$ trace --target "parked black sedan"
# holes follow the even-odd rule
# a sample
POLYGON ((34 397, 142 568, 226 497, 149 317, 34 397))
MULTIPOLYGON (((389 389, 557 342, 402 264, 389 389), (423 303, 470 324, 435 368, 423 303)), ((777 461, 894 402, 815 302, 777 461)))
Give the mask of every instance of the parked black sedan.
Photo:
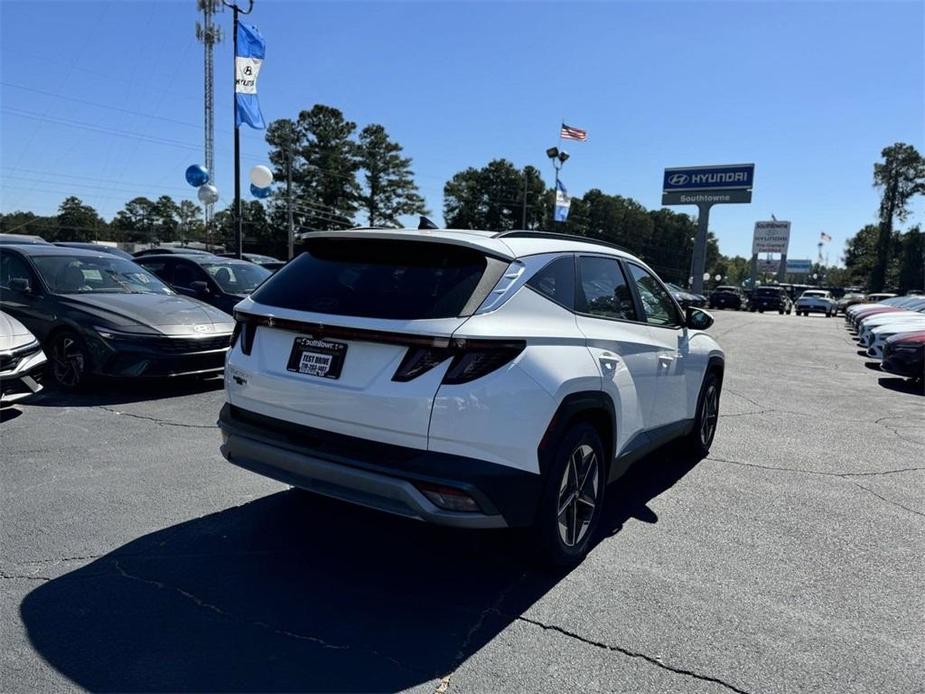
POLYGON ((264 268, 250 262, 202 254, 187 255, 171 254, 167 255, 149 255, 136 258, 136 262, 156 275, 179 293, 204 301, 231 315, 233 307, 252 292, 272 273, 264 268))
POLYGON ((0 259, 0 308, 23 323, 40 341, 50 363, 49 373, 60 387, 75 388, 84 383, 89 375, 128 377, 158 377, 218 373, 224 368, 224 358, 231 342, 234 325, 230 316, 204 303, 176 294, 156 277, 134 263, 107 253, 37 244, 4 246, 0 259))

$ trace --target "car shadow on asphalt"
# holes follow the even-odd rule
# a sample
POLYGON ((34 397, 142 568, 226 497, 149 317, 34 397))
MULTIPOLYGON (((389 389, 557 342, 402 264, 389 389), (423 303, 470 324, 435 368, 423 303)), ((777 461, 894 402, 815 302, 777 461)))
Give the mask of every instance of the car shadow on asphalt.
MULTIPOLYGON (((95 691, 393 691, 435 681, 449 674, 555 586, 568 572, 535 569, 526 560, 520 531, 464 531, 433 527, 292 490, 274 494, 145 535, 71 572, 43 584, 25 597, 19 611, 33 647, 47 662, 80 687, 95 691)), ((627 519, 657 522, 647 502, 674 484, 697 463, 668 448, 638 462, 609 492, 603 536, 627 531, 627 519)))
POLYGON ((140 379, 101 379, 90 382, 76 391, 67 391, 50 385, 27 401, 29 405, 43 407, 91 407, 103 405, 116 405, 157 400, 209 392, 220 390, 224 383, 221 376, 206 378, 189 378, 138 380, 140 379))
POLYGON ((4 406, 0 408, 0 424, 10 421, 20 416, 23 413, 20 409, 14 406, 4 406))
POLYGON ((914 382, 912 379, 897 377, 886 377, 878 379, 878 383, 885 388, 897 392, 921 396, 925 394, 925 381, 914 382))

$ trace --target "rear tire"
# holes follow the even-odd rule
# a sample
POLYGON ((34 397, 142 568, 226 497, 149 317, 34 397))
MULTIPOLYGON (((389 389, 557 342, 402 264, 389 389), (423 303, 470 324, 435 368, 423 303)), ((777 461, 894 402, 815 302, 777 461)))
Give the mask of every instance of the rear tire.
POLYGON ((547 475, 533 530, 534 558, 545 566, 566 567, 579 564, 592 546, 602 512, 607 475, 607 466, 601 440, 595 428, 585 421, 570 428, 561 439, 547 475))
POLYGON ((697 411, 693 430, 688 434, 687 441, 690 447, 696 454, 704 457, 708 454, 714 438, 718 423, 721 383, 720 379, 716 372, 707 372, 703 382, 697 404, 697 411))

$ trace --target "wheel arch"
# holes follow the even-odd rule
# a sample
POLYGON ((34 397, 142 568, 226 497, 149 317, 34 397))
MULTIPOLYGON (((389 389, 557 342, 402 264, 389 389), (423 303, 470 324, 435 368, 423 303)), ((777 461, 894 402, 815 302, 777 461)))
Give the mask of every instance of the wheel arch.
POLYGON ((604 391, 581 391, 569 394, 561 402, 552 417, 540 442, 537 451, 539 466, 541 475, 545 475, 551 464, 552 457, 555 453, 555 443, 574 425, 581 422, 588 422, 596 429, 603 445, 608 468, 614 458, 616 442, 616 409, 610 396, 604 391))

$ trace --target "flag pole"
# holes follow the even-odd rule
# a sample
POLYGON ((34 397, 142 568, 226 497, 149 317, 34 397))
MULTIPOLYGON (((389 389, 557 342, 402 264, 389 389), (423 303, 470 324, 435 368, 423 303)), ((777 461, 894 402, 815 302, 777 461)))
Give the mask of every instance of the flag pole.
POLYGON ((239 127, 237 123, 237 67, 239 14, 249 14, 253 8, 253 0, 248 0, 248 10, 243 10, 235 3, 231 3, 223 0, 224 5, 232 9, 233 13, 233 88, 232 92, 233 110, 234 146, 234 194, 233 213, 234 235, 234 253, 236 258, 241 259, 243 252, 243 222, 241 204, 240 179, 240 138, 239 127))

